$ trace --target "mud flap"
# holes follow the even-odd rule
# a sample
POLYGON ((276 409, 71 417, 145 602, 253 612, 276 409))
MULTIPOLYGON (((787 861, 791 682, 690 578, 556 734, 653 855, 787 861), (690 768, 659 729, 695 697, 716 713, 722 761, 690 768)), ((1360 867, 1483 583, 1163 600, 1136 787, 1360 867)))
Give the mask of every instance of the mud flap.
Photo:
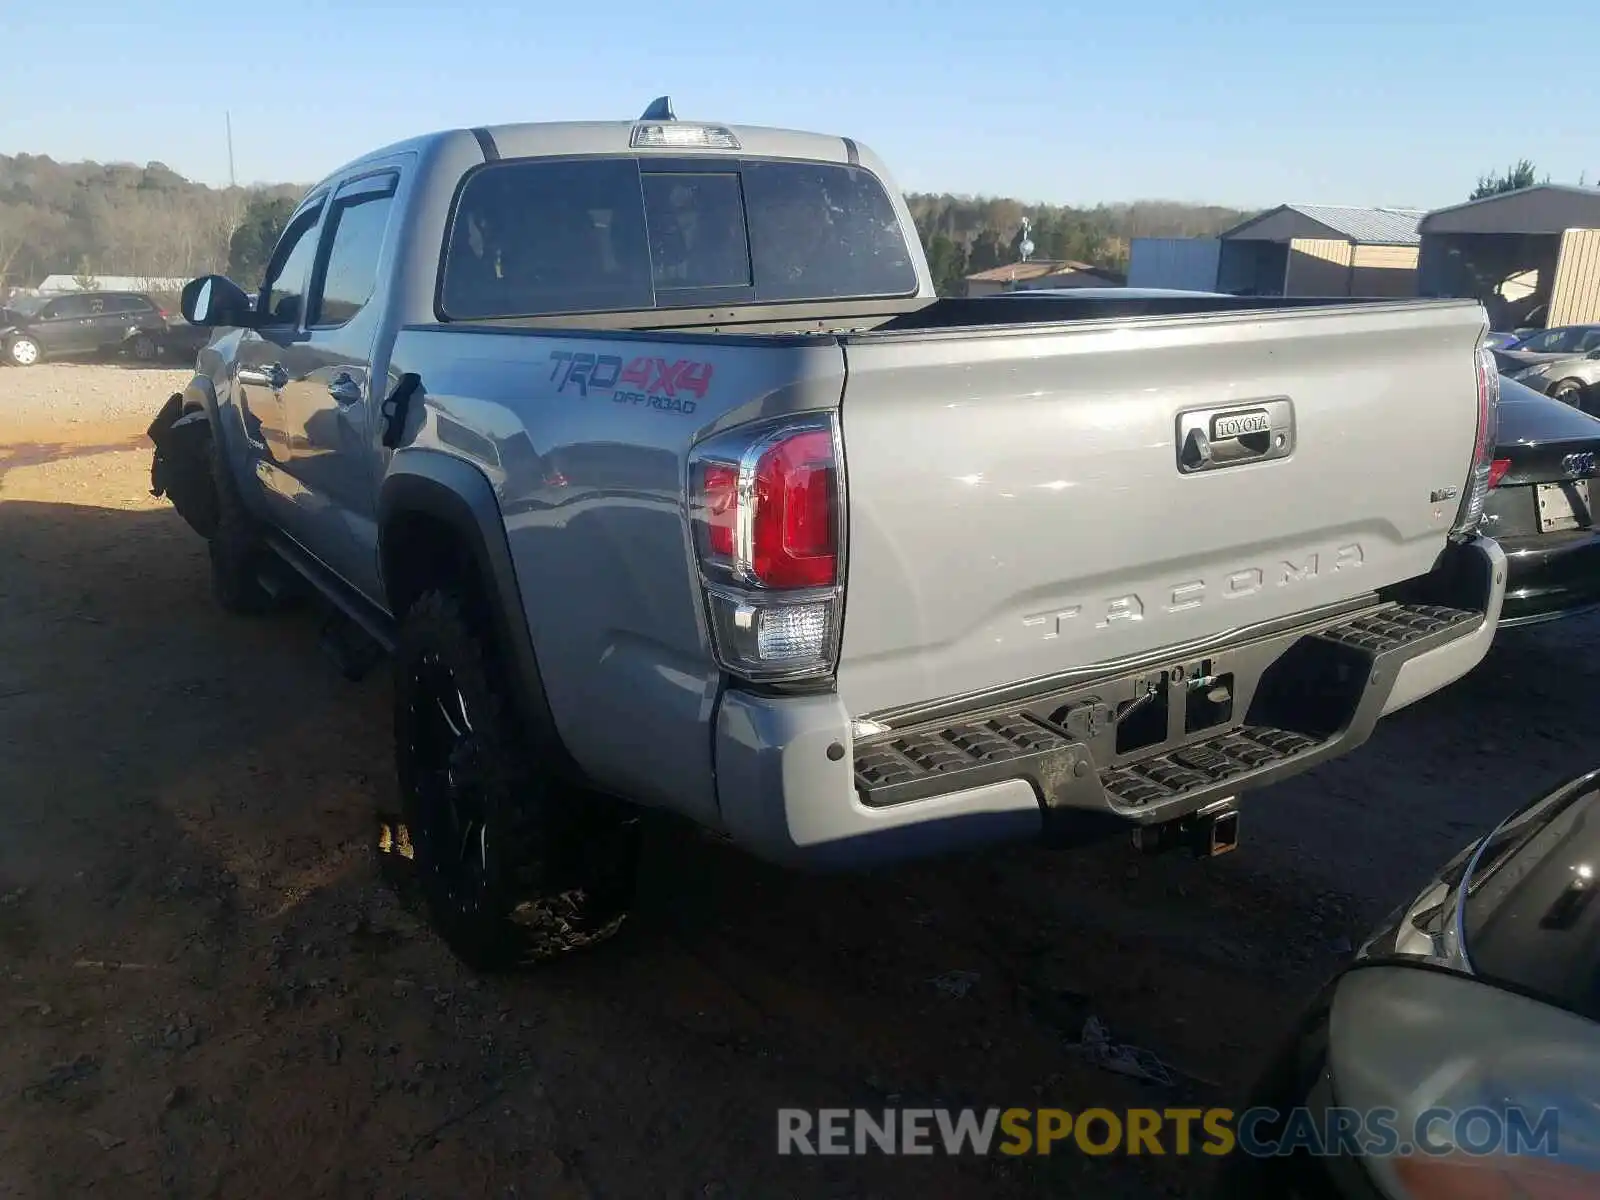
POLYGON ((210 538, 215 531, 218 517, 215 487, 211 471, 212 440, 208 417, 203 409, 184 414, 182 394, 172 394, 146 432, 155 446, 151 469, 151 495, 158 497, 165 495, 188 524, 203 537, 210 538))

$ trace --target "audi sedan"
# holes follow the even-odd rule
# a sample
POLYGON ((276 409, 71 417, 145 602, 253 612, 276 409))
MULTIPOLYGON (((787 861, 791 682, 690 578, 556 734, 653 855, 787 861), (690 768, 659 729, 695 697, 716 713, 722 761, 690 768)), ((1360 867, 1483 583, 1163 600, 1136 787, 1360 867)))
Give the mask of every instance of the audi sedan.
POLYGON ((1491 487, 1484 511, 1483 531, 1497 540, 1508 555, 1508 581, 1500 625, 1513 626, 1550 620, 1600 606, 1600 536, 1591 506, 1591 488, 1600 472, 1600 419, 1501 376, 1500 432, 1490 475, 1491 487))
POLYGON ((1218 1200, 1591 1200, 1600 1194, 1600 900, 1600 771, 1590 771, 1537 798, 1462 850, 1419 891, 1408 895, 1314 1000, 1237 1111, 1235 1153, 1224 1160, 1211 1194, 1218 1200))

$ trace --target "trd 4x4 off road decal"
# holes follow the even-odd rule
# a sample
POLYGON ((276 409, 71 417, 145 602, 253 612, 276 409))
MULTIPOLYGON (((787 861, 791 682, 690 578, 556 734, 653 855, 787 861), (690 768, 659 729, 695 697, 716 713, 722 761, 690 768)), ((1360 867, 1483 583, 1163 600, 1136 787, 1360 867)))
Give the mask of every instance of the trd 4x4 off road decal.
POLYGON ((696 402, 705 397, 713 375, 713 365, 708 362, 682 359, 670 361, 661 357, 641 356, 626 360, 620 356, 558 350, 551 353, 551 378, 558 394, 574 389, 585 398, 594 393, 609 393, 614 402, 644 406, 661 411, 691 414, 696 411, 696 402))

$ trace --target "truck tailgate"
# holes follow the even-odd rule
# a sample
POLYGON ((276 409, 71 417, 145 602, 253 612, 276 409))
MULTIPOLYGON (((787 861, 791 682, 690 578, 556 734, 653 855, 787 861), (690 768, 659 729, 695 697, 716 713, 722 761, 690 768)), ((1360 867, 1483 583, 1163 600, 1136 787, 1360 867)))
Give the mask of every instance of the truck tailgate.
POLYGON ((842 414, 849 519, 846 608, 837 684, 848 707, 861 716, 1119 660, 1334 604, 1428 572, 1445 543, 1472 465, 1477 419, 1475 348, 1486 323, 1476 303, 1431 301, 1363 304, 927 334, 867 334, 845 339, 847 378, 842 414))

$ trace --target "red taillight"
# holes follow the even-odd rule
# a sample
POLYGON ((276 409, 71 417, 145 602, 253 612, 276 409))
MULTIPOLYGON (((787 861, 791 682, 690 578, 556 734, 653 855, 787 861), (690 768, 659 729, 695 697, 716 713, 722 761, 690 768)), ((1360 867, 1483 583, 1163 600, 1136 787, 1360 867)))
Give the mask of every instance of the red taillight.
POLYGON ((169 319, 169 313, 163 308, 158 307, 157 312, 161 320, 166 321, 169 319))
POLYGON ((815 677, 831 672, 836 664, 842 625, 844 496, 837 424, 828 414, 805 415, 735 427, 700 443, 691 454, 688 505, 713 647, 719 663, 732 674, 753 681, 815 677))
POLYGON ((827 587, 835 583, 837 564, 835 525, 836 476, 831 433, 825 430, 814 430, 790 436, 767 449, 757 462, 751 525, 750 570, 758 582, 772 588, 827 587))
POLYGON ((1472 535, 1480 524, 1487 495, 1492 486, 1491 478, 1498 437, 1499 376, 1495 359, 1487 347, 1480 343, 1476 352, 1477 427, 1474 442, 1473 459, 1452 532, 1453 536, 1463 537, 1472 535))
POLYGON ((1492 490, 1499 484, 1506 474, 1511 464, 1509 459, 1495 459, 1491 462, 1488 477, 1488 488, 1492 490))
POLYGON ((780 437, 759 448, 745 492, 740 489, 741 465, 712 459, 699 464, 694 501, 702 531, 702 545, 713 565, 729 569, 734 581, 785 590, 832 586, 837 580, 837 474, 831 430, 812 428, 780 437))
POLYGON ((707 542, 710 553, 720 559, 731 561, 735 552, 735 527, 738 487, 738 467, 732 464, 708 463, 703 466, 700 479, 701 499, 707 531, 707 542))

